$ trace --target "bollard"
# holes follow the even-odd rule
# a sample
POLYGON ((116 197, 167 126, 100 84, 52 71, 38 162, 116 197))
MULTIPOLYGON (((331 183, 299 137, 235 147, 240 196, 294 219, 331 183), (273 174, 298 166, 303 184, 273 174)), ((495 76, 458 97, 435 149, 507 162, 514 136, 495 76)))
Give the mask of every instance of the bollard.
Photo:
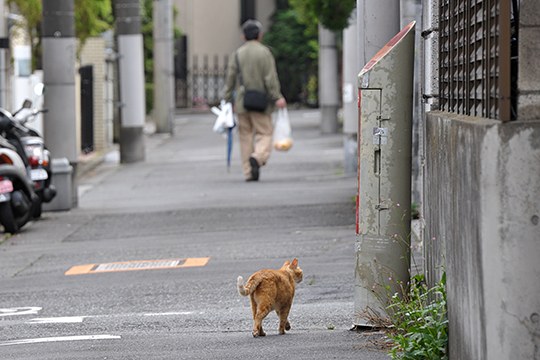
POLYGON ((51 161, 52 178, 51 182, 56 188, 57 194, 51 202, 43 204, 43 211, 60 211, 71 210, 73 202, 72 193, 72 178, 73 168, 70 164, 68 158, 56 158, 51 161))

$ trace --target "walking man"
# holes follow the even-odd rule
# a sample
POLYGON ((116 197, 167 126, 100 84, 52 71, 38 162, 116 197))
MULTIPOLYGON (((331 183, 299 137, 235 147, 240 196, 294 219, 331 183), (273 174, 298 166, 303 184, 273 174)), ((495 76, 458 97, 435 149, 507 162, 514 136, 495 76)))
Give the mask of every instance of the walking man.
POLYGON ((243 173, 246 181, 258 181, 260 173, 260 168, 266 164, 271 154, 272 146, 273 125, 271 114, 275 107, 284 108, 288 105, 281 92, 274 57, 268 48, 260 43, 262 36, 262 25, 257 20, 247 20, 242 27, 245 43, 235 51, 229 62, 223 97, 226 101, 232 102, 234 96, 234 107, 238 117, 238 126, 242 166, 243 173), (256 110, 244 101, 246 90, 266 94, 265 106, 260 107, 256 110))

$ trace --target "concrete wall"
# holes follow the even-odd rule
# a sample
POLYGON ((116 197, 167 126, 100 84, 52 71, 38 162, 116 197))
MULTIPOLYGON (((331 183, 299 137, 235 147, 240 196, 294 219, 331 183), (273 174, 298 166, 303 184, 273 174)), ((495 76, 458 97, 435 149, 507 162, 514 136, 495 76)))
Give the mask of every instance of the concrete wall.
POLYGON ((188 0, 175 0, 174 3, 178 9, 178 16, 176 20, 177 25, 188 38, 188 64, 190 64, 194 55, 221 56, 228 55, 238 46, 242 43, 240 29, 240 1, 188 0))
MULTIPOLYGON (((448 285, 448 300, 451 359, 538 359, 540 296, 540 263, 537 258, 540 253, 540 180, 540 121, 515 122, 504 124, 498 121, 460 116, 441 112, 433 112, 427 115, 426 132, 426 218, 425 241, 441 250, 446 266, 448 285)), ((431 262, 427 267, 440 265, 444 260, 429 255, 431 262)))
POLYGON ((540 46, 537 40, 540 36, 540 3, 536 0, 522 0, 519 40, 518 120, 507 123, 434 111, 427 114, 425 135, 426 149, 424 199, 426 266, 431 279, 436 279, 443 266, 447 273, 447 290, 450 349, 450 359, 473 360, 540 359, 540 247, 540 46))

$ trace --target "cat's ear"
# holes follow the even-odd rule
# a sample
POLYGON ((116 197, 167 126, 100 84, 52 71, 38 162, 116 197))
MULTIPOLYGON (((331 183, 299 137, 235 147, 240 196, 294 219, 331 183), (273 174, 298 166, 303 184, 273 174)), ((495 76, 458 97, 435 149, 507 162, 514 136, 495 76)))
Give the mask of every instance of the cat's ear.
POLYGON ((298 266, 298 259, 296 258, 294 258, 290 266, 291 269, 296 269, 298 266))

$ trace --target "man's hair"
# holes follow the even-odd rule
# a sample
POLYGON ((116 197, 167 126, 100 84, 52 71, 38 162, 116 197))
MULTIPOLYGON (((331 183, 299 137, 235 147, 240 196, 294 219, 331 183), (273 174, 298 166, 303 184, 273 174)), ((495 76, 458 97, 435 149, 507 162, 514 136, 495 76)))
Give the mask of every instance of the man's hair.
POLYGON ((243 33, 246 40, 253 40, 258 38, 260 33, 262 30, 262 25, 259 21, 251 19, 245 22, 242 26, 243 33))

